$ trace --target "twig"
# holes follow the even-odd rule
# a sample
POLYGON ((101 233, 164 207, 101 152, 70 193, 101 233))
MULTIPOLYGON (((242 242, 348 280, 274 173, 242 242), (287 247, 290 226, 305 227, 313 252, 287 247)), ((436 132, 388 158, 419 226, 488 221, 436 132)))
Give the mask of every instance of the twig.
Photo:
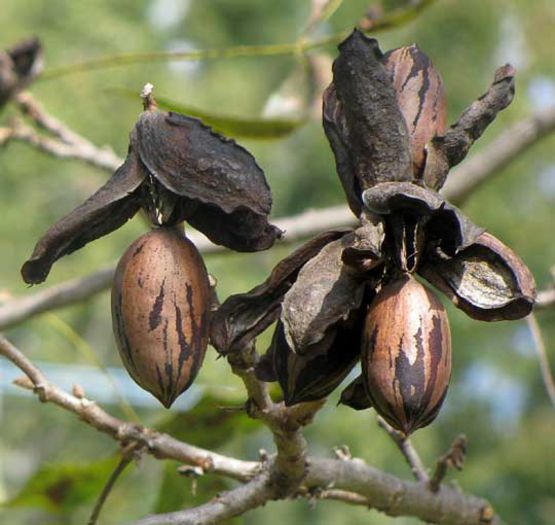
POLYGON ((264 473, 246 484, 218 495, 208 503, 186 510, 156 515, 142 519, 133 523, 133 525, 209 525, 240 515, 251 509, 261 506, 272 498, 273 492, 269 483, 269 473, 264 473))
POLYGON ((521 154, 545 137, 555 131, 555 107, 537 112, 513 125, 500 134, 488 147, 470 157, 461 167, 452 171, 448 177, 442 192, 451 201, 460 204, 475 190, 482 184, 493 176, 500 173, 501 169, 509 164, 521 154))
POLYGON ((538 356, 543 382, 549 398, 555 408, 555 383, 552 375, 548 358, 540 327, 534 314, 532 313, 526 317, 526 322, 531 333, 538 356))
POLYGON ((114 273, 114 267, 110 267, 98 271, 86 277, 69 280, 26 296, 14 298, 0 305, 0 330, 17 324, 33 316, 52 310, 80 302, 105 289, 111 284, 114 273))
POLYGON ((426 469, 419 455, 413 445, 409 437, 395 429, 390 425, 380 416, 377 417, 378 425, 387 432, 402 453, 410 467, 413 474, 418 481, 422 483, 429 483, 429 478, 426 469))
POLYGON ((551 289, 542 290, 538 291, 537 297, 534 306, 536 310, 551 309, 555 307, 555 288, 549 288, 551 289))
POLYGON ((39 150, 61 159, 75 159, 105 170, 112 173, 121 163, 111 150, 106 148, 99 148, 91 144, 81 143, 67 143, 55 138, 39 134, 35 129, 23 123, 22 121, 16 119, 12 121, 11 126, 6 128, 0 128, 0 146, 6 145, 11 141, 17 141, 26 143, 34 147, 39 150))
POLYGON ((441 484, 449 468, 454 468, 458 470, 462 470, 467 448, 467 439, 465 435, 461 435, 456 438, 448 452, 441 457, 437 462, 434 473, 429 482, 429 487, 432 492, 438 492, 441 484))
POLYGON ((18 385, 32 390, 44 402, 51 402, 77 415, 86 423, 97 430, 109 435, 121 443, 137 442, 145 445, 148 453, 160 459, 171 459, 185 463, 201 466, 206 472, 214 472, 239 481, 247 481, 257 474, 261 465, 257 462, 239 460, 225 456, 176 440, 167 434, 159 433, 153 430, 117 419, 106 412, 94 402, 85 398, 76 397, 51 384, 38 368, 4 337, 0 334, 0 353, 12 362, 25 373, 30 382, 17 381, 18 385))
MULTIPOLYGON (((304 54, 312 50, 338 44, 346 38, 351 32, 351 28, 334 34, 311 40, 303 40, 281 44, 255 45, 242 45, 216 49, 210 49, 187 51, 130 53, 96 58, 78 63, 50 68, 45 71, 38 80, 43 81, 92 70, 112 68, 134 64, 175 61, 194 61, 228 59, 244 57, 271 57, 304 54)), ((422 11, 437 0, 414 0, 385 14, 375 21, 370 30, 374 34, 379 31, 402 25, 416 18, 422 11)))
POLYGON ((122 452, 122 456, 116 467, 110 476, 107 482, 97 500, 94 507, 88 522, 88 525, 96 525, 101 511, 108 496, 112 490, 116 482, 125 469, 133 460, 138 447, 136 443, 132 443, 125 448, 122 452))

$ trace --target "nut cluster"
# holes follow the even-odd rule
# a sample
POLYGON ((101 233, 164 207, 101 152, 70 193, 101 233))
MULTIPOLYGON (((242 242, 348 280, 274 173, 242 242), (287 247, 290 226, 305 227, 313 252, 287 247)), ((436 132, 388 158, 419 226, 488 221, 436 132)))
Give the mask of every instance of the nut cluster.
POLYGON ((350 207, 361 223, 355 230, 331 231, 314 238, 278 264, 266 281, 247 293, 228 297, 215 315, 211 328, 212 343, 222 353, 236 352, 247 345, 270 324, 277 321, 272 344, 256 368, 260 379, 280 381, 286 405, 323 398, 339 385, 360 358, 363 373, 342 393, 341 402, 358 410, 372 406, 394 427, 407 434, 430 423, 436 416, 447 391, 451 370, 451 341, 446 311, 437 296, 414 276, 419 273, 473 318, 490 321, 521 318, 530 312, 535 298, 534 279, 522 261, 506 246, 472 222, 438 194, 450 168, 462 160, 472 144, 500 110, 509 105, 513 95, 513 69, 509 66, 500 67, 488 92, 473 104, 452 127, 446 128, 446 98, 441 79, 428 57, 415 46, 400 48, 383 55, 375 41, 355 30, 339 47, 340 53, 333 66, 333 81, 324 94, 323 125, 336 159, 336 168, 350 207))
POLYGON ((155 228, 131 244, 118 265, 112 293, 113 328, 123 363, 135 381, 158 398, 167 407, 192 383, 203 361, 209 338, 221 355, 251 349, 256 336, 275 322, 271 346, 256 365, 256 373, 263 381, 279 381, 286 405, 325 398, 338 386, 360 360, 362 372, 341 394, 341 402, 357 410, 372 407, 405 436, 433 421, 445 397, 451 374, 451 339, 446 310, 436 295, 416 275, 428 281, 473 318, 489 321, 520 318, 530 313, 535 297, 534 279, 522 260, 503 243, 473 223, 438 193, 451 167, 462 161, 472 144, 514 96, 513 67, 500 67, 488 92, 469 107, 455 124, 447 128, 446 97, 441 77, 427 56, 414 45, 382 54, 376 41, 355 30, 339 47, 339 55, 333 64, 333 81, 324 93, 323 126, 335 157, 337 170, 348 204, 359 221, 357 228, 325 231, 279 262, 266 280, 251 291, 229 297, 215 312, 207 272, 199 253, 182 231, 184 220, 216 242, 239 251, 267 250, 281 233, 267 221, 272 199, 263 173, 252 156, 234 142, 218 135, 195 118, 158 111, 150 91, 145 94, 145 109, 132 132, 127 159, 100 190, 47 231, 21 270, 26 283, 43 282, 55 261, 119 227, 142 208, 155 228))

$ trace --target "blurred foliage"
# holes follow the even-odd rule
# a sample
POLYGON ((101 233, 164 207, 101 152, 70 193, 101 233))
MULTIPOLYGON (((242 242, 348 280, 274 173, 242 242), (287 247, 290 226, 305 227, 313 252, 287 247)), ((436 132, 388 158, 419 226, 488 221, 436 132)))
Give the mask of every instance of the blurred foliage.
POLYGON ((85 504, 93 504, 103 488, 117 464, 117 460, 111 459, 82 464, 58 463, 44 466, 34 475, 30 479, 19 493, 5 504, 8 507, 24 507, 29 506, 42 508, 50 512, 64 514, 71 513, 77 506, 85 504))
MULTIPOLYGON (((555 414, 544 391, 530 334, 523 322, 485 324, 473 321, 449 305, 454 345, 454 372, 446 404, 435 424, 417 433, 413 441, 430 467, 462 431, 469 437, 469 453, 464 472, 448 476, 464 489, 488 498, 506 520, 525 525, 549 525, 555 514, 555 479, 549 461, 555 454, 555 414)), ((264 2, 253 0, 98 0, 94 2, 70 2, 66 0, 2 0, 0 47, 6 47, 34 33, 45 43, 47 69, 115 54, 224 48, 232 46, 294 43, 307 25, 311 1, 264 2)), ((438 0, 410 23, 379 34, 382 50, 415 42, 430 55, 443 76, 449 96, 449 114, 451 121, 490 84, 495 67, 509 61, 518 68, 516 100, 488 130, 475 149, 483 148, 503 130, 533 111, 555 104, 555 31, 555 7, 552 0, 438 0)), ((141 109, 140 99, 121 96, 121 90, 139 93, 145 82, 151 82, 160 96, 207 115, 231 115, 246 123, 268 118, 268 101, 299 70, 300 56, 288 55, 195 61, 151 62, 89 71, 38 82, 30 89, 51 113, 99 145, 108 144, 123 157, 130 132, 141 109)), ((45 490, 66 470, 76 489, 55 518, 40 508, 12 508, 0 510, 2 523, 84 523, 93 503, 93 485, 97 492, 109 475, 101 459, 118 449, 115 443, 59 409, 25 397, 0 398, 0 495, 9 501, 25 493, 27 503, 45 501, 45 490)), ((46 227, 91 194, 106 178, 106 174, 75 161, 63 161, 42 154, 20 143, 0 150, 0 192, 1 220, 0 296, 26 293, 18 269, 46 227)), ((476 191, 463 208, 476 221, 514 248, 532 268, 541 289, 550 283, 549 267, 555 263, 555 246, 552 242, 555 201, 555 140, 553 136, 540 143, 476 191)), ((259 449, 274 450, 270 434, 240 412, 221 409, 242 407, 245 391, 223 361, 210 351, 197 382, 205 388, 206 398, 187 414, 136 408, 142 423, 172 432, 194 444, 255 460, 259 449)), ((240 139, 266 171, 274 196, 275 217, 344 202, 333 159, 318 119, 313 119, 277 140, 240 139)), ((30 358, 62 363, 81 363, 120 366, 111 331, 109 300, 107 293, 55 314, 98 353, 95 359, 78 350, 78 344, 42 316, 11 330, 8 335, 30 358)), ((126 522, 156 510, 172 510, 205 501, 231 484, 209 475, 197 480, 197 496, 191 496, 191 480, 178 476, 175 463, 146 458, 119 481, 101 518, 104 525, 126 522)), ((336 405, 337 391, 307 432, 311 453, 329 455, 333 446, 347 443, 355 456, 408 479, 411 474, 394 445, 377 427, 372 412, 358 413, 336 405)), ((375 524, 414 525, 415 519, 386 517, 376 512, 337 503, 274 502, 239 519, 236 523, 375 524)), ((261 254, 218 254, 207 258, 208 269, 218 278, 220 299, 255 286, 292 247, 280 246, 261 254)), ((88 273, 117 259, 146 226, 138 217, 116 232, 57 263, 48 284, 88 273)), ((334 14, 305 38, 320 38, 352 28, 369 8, 370 0, 344 0, 334 14)), ((555 312, 537 314, 554 363, 555 312)), ((336 56, 333 46, 310 51, 313 57, 336 56)), ((17 113, 9 106, 0 115, 1 126, 17 113)), ((383 0, 385 10, 397 8, 404 0, 383 0)), ((274 108, 270 118, 293 118, 290 113, 279 114, 274 108)), ((268 333, 259 338, 259 349, 267 347, 268 333)), ((125 416, 116 404, 108 409, 121 418, 125 416)))

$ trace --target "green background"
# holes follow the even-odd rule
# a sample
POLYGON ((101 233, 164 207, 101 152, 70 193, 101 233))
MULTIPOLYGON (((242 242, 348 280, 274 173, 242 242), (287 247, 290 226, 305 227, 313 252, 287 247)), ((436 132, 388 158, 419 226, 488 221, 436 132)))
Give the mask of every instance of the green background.
MULTIPOLYGON (((448 304, 453 336, 453 377, 447 401, 435 424, 415 434, 414 443, 430 467, 460 432, 469 436, 469 450, 464 472, 449 477, 463 489, 489 499, 508 524, 550 524, 555 514, 555 414, 543 387, 531 337, 523 321, 488 324, 473 321, 448 304)), ((91 3, 59 0, 1 0, 0 47, 7 47, 27 36, 38 35, 44 43, 47 69, 118 53, 187 49, 225 48, 232 45, 294 42, 305 27, 311 4, 306 0, 257 1, 253 0, 97 0, 91 3)), ((487 88, 496 67, 510 60, 518 70, 516 99, 483 136, 475 150, 483 148, 505 129, 530 113, 555 104, 555 7, 552 0, 438 0, 414 21, 378 35, 383 50, 416 42, 429 54, 442 75, 448 92, 450 121, 487 88)), ((271 95, 303 68, 298 56, 252 57, 199 62, 143 63, 40 80, 30 89, 50 112, 98 145, 110 145, 122 157, 126 151, 129 134, 141 109, 139 99, 122 94, 122 89, 138 93, 146 82, 152 82, 160 96, 207 111, 257 118, 271 95)), ((41 405, 34 398, 5 396, 0 402, 0 497, 6 506, 0 509, 1 523, 84 524, 96 498, 115 463, 116 444, 55 406, 41 405)), ((76 161, 54 159, 19 143, 0 150, 0 300, 29 292, 19 277, 19 268, 44 230, 106 181, 106 173, 76 161)), ((549 269, 555 262, 553 236, 555 196, 555 138, 549 136, 477 190, 463 207, 472 218, 518 252, 533 271, 541 290, 551 283, 549 269)), ((142 423, 170 431, 193 444, 255 460, 260 448, 273 449, 269 432, 240 413, 221 410, 242 405, 245 391, 211 349, 197 382, 206 394, 194 411, 136 410, 142 423)), ((314 118, 287 137, 273 140, 239 140, 257 157, 274 192, 274 218, 345 202, 319 119, 314 118)), ((108 293, 102 293, 86 303, 32 319, 6 333, 32 359, 62 363, 120 365, 112 336, 108 293)), ((211 475, 199 480, 195 497, 191 492, 191 481, 175 474, 176 464, 146 457, 128 470, 110 497, 100 522, 107 525, 127 522, 154 511, 170 511, 205 501, 231 484, 211 475)), ((354 454, 375 466, 409 479, 411 473, 393 444, 376 425, 374 413, 336 408, 337 391, 306 432, 312 454, 330 455, 332 447, 346 443, 354 454)), ((387 517, 374 511, 334 502, 275 502, 237 519, 236 523, 411 524, 417 520, 387 517)), ((282 245, 262 254, 223 254, 206 257, 207 267, 218 278, 220 299, 255 286, 292 247, 282 245)), ((57 262, 48 284, 87 274, 114 261, 147 226, 137 217, 118 231, 57 262)), ((368 1, 345 0, 335 15, 307 38, 314 38, 351 28, 368 8, 368 1)), ((537 314, 553 361, 554 311, 537 314)), ((7 106, 0 115, 2 126, 17 112, 7 106)), ((111 412, 125 418, 125 407, 109 406, 111 412)), ((336 50, 331 46, 316 51, 333 58, 336 50)), ((267 334, 258 341, 262 350, 269 340, 267 334)), ((403 2, 385 1, 386 10, 403 2)), ((302 83, 293 88, 302 94, 302 83)))

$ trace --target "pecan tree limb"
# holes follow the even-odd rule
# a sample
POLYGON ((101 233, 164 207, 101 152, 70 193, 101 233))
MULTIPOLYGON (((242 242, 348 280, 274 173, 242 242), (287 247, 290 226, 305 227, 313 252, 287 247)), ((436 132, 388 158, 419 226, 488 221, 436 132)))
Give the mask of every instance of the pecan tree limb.
POLYGON ((241 481, 248 481, 258 472, 260 465, 256 462, 238 460, 225 456, 179 441, 167 434, 157 432, 139 425, 126 422, 112 416, 91 400, 73 395, 50 383, 41 371, 20 351, 4 337, 0 334, 0 354, 6 357, 26 374, 27 381, 18 380, 18 385, 33 391, 44 402, 50 402, 75 414, 87 424, 99 431, 110 436, 120 443, 138 442, 144 445, 149 453, 158 459, 171 459, 198 466, 207 472, 212 472, 241 481))

